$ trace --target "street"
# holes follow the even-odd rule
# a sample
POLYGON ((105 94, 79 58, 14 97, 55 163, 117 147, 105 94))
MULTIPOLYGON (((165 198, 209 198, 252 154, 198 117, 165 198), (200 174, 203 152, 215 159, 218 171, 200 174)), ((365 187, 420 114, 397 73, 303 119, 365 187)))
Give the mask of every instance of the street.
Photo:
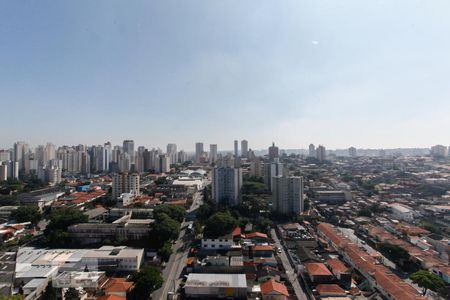
POLYGON ((278 247, 281 249, 281 253, 279 255, 281 259, 283 265, 286 271, 286 274, 294 289, 296 295, 299 300, 308 300, 308 298, 306 294, 305 294, 298 281, 297 275, 292 267, 286 254, 284 248, 281 244, 276 234, 275 229, 271 229, 271 235, 274 241, 275 241, 276 247, 278 247))
MULTIPOLYGON (((166 300, 169 292, 173 292, 176 293, 179 285, 179 278, 185 265, 188 255, 190 248, 190 241, 184 241, 186 233, 185 227, 189 222, 184 221, 181 225, 182 229, 178 238, 173 246, 173 252, 168 261, 165 267, 162 272, 162 275, 164 279, 164 282, 162 287, 152 293, 152 299, 157 299, 166 300)), ((189 214, 196 210, 202 203, 202 196, 201 192, 194 193, 193 202, 190 208, 187 212, 189 214)))

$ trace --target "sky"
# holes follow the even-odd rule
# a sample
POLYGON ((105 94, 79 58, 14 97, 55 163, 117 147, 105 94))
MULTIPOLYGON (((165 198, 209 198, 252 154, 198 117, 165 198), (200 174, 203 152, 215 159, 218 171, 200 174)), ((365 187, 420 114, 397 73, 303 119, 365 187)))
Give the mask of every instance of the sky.
POLYGON ((309 143, 324 144, 328 149, 353 147, 364 148, 427 147, 435 144, 449 145, 450 111, 450 0, 301 0, 284 1, 208 0, 155 0, 151 1, 85 0, 70 1, 56 0, 0 0, 0 148, 10 148, 15 141, 24 140, 34 145, 52 142, 58 145, 120 143, 125 139, 133 139, 137 145, 165 147, 167 143, 176 142, 179 149, 194 150, 194 142, 217 143, 220 149, 233 149, 233 140, 247 139, 252 149, 266 148, 273 142, 283 148, 307 148, 309 143))

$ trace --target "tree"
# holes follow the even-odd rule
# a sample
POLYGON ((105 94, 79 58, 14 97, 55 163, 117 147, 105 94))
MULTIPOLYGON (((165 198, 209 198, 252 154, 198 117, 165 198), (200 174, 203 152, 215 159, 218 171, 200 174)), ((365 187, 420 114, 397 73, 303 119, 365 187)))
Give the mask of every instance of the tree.
POLYGON ((242 190, 241 190, 243 195, 255 194, 259 195, 264 194, 268 194, 268 190, 266 185, 264 184, 265 183, 248 181, 243 183, 242 190))
POLYGON ((221 236, 229 233, 238 225, 238 221, 234 218, 233 218, 229 212, 217 212, 210 217, 206 222, 205 234, 213 236, 221 236))
POLYGON ((80 223, 84 223, 88 222, 88 216, 81 212, 80 210, 72 208, 65 208, 59 210, 53 211, 50 215, 50 221, 44 232, 49 246, 54 247, 67 246, 71 241, 67 232, 67 228, 72 225, 80 223))
POLYGON ((160 248, 158 252, 162 259, 162 260, 167 261, 169 260, 170 256, 171 255, 173 251, 172 250, 172 244, 169 242, 165 242, 163 246, 160 248))
POLYGON ((71 287, 65 292, 64 297, 67 300, 80 300, 80 296, 78 291, 74 288, 71 287))
POLYGON ((158 269, 150 266, 151 267, 146 267, 142 268, 139 272, 135 273, 132 278, 135 284, 135 286, 131 294, 131 299, 136 300, 144 299, 148 299, 151 293, 161 287, 164 281, 158 269))
POLYGON ((12 212, 11 217, 13 219, 20 223, 25 222, 30 222, 34 225, 35 225, 40 221, 42 217, 37 207, 29 206, 20 206, 18 209, 12 212))
POLYGON ((55 288, 53 288, 52 283, 51 281, 50 281, 47 286, 42 296, 41 297, 42 300, 57 300, 57 293, 55 288))
POLYGON ((155 224, 153 228, 155 235, 164 241, 173 240, 177 238, 180 232, 180 223, 175 220, 171 218, 166 214, 164 213, 160 213, 156 219, 155 217, 155 224))
POLYGON ((379 247, 380 251, 389 259, 395 263, 400 263, 400 264, 404 261, 409 259, 409 252, 404 249, 396 245, 394 245, 386 243, 383 243, 379 245, 379 247))
POLYGON ((359 210, 357 214, 358 216, 371 217, 372 217, 372 213, 370 209, 366 208, 359 210))
POLYGON ((445 282, 438 276, 434 274, 427 271, 421 270, 414 273, 410 276, 410 279, 421 287, 423 288, 423 295, 425 295, 428 289, 437 292, 444 288, 445 288, 445 282))
POLYGON ((154 210, 153 213, 155 219, 158 219, 158 215, 164 213, 166 214, 173 219, 179 222, 182 222, 185 217, 186 213, 186 209, 184 207, 177 205, 163 205, 165 204, 157 206, 154 210))

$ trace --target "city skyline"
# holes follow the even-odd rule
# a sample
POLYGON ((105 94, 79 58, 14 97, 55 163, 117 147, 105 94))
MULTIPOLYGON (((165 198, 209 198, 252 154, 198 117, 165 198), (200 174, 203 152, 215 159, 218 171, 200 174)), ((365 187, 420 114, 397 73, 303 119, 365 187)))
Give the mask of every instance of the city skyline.
POLYGON ((359 148, 428 147, 435 144, 449 144, 445 130, 450 124, 446 114, 450 109, 450 92, 446 80, 449 76, 450 24, 447 13, 450 9, 450 3, 441 1, 362 1, 350 0, 343 3, 328 1, 296 1, 281 3, 269 1, 229 1, 223 2, 197 1, 196 5, 177 1, 135 1, 131 3, 119 1, 90 1, 25 3, 21 1, 5 1, 0 4, 0 102, 4 108, 0 123, 2 130, 0 146, 5 147, 20 139, 36 145, 43 141, 51 141, 57 145, 82 143, 94 144, 107 139, 116 144, 129 136, 139 144, 164 145, 175 140, 180 148, 189 149, 195 140, 216 143, 222 147, 237 138, 250 140, 252 148, 263 149, 274 140, 283 148, 297 148, 311 142, 324 144, 331 148, 346 148, 352 145, 359 148))

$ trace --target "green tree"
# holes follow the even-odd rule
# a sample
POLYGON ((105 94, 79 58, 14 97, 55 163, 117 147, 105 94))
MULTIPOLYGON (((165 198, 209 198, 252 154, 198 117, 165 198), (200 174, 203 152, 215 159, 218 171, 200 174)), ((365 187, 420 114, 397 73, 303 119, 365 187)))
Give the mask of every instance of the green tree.
POLYGON ((238 221, 228 212, 217 212, 210 217, 206 222, 205 233, 212 236, 221 236, 229 233, 238 225, 238 221))
POLYGON ((88 222, 88 216, 81 212, 80 210, 72 208, 63 208, 65 209, 56 210, 51 213, 49 218, 50 222, 46 228, 44 233, 46 237, 48 245, 51 247, 59 247, 66 246, 72 242, 67 232, 67 228, 71 225, 88 222))
POLYGON ((172 244, 169 242, 165 242, 163 246, 160 248, 158 252, 162 259, 162 260, 167 261, 168 261, 173 251, 172 248, 172 244))
POLYGON ((268 192, 267 186, 263 183, 259 182, 257 182, 248 181, 243 183, 242 189, 241 191, 243 195, 255 194, 259 195, 264 194, 268 194, 269 190, 268 192))
POLYGON ((57 293, 55 288, 53 288, 52 283, 51 281, 50 281, 47 286, 42 296, 41 295, 41 300, 57 300, 57 293))
POLYGON ((379 245, 379 250, 389 259, 395 263, 403 264, 401 263, 409 259, 409 252, 404 249, 396 245, 394 245, 386 243, 383 243, 379 245))
POLYGON ((30 222, 34 225, 35 225, 40 221, 42 217, 37 207, 29 206, 20 206, 17 210, 13 211, 10 217, 18 222, 30 222))
POLYGON ((71 287, 65 292, 64 297, 67 300, 80 300, 80 296, 78 291, 74 288, 71 287))
POLYGON ((151 293, 161 287, 164 281, 158 269, 154 267, 144 267, 138 272, 134 274, 132 278, 135 284, 135 287, 131 293, 130 298, 134 300, 148 299, 151 293))
POLYGON ((173 219, 179 222, 182 222, 185 217, 186 213, 186 209, 184 207, 177 205, 170 205, 164 204, 158 206, 154 209, 153 214, 155 219, 158 219, 158 215, 164 213, 166 214, 173 219))
POLYGON ((359 210, 357 214, 358 216, 371 217, 372 217, 372 213, 370 209, 366 208, 362 208, 364 209, 359 210))
POLYGON ((445 288, 445 282, 438 276, 434 274, 424 270, 421 270, 414 273, 410 276, 410 279, 421 287, 423 288, 423 295, 425 295, 428 289, 432 290, 433 291, 438 292, 442 289, 445 288))
POLYGON ((156 237, 158 237, 162 240, 165 241, 172 240, 176 239, 179 235, 180 231, 180 223, 175 220, 171 218, 166 214, 164 213, 160 213, 162 214, 158 214, 158 217, 154 219, 156 221, 153 228, 156 237))

